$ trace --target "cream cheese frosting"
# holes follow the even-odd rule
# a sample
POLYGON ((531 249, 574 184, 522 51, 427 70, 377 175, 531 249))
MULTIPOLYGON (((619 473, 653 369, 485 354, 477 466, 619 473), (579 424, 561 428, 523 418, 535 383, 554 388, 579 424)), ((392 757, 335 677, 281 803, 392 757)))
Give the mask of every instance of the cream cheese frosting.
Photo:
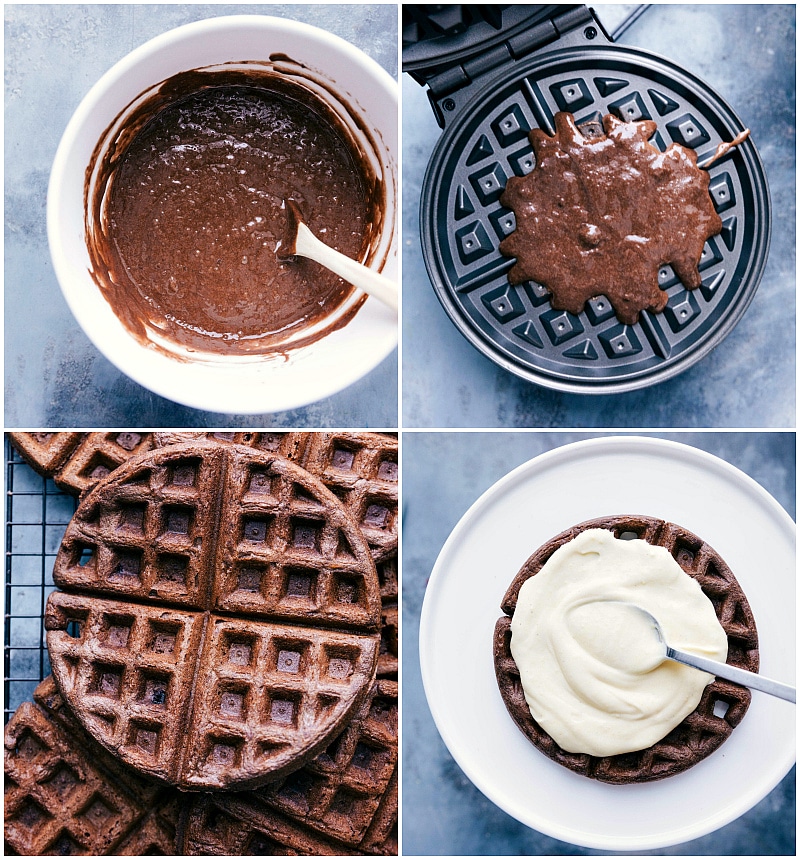
POLYGON ((727 656, 727 639, 711 603, 695 580, 685 573, 666 549, 640 540, 621 540, 605 529, 589 529, 559 548, 536 575, 529 578, 521 587, 511 625, 511 651, 519 670, 526 701, 534 719, 566 751, 603 757, 644 749, 659 741, 695 709, 713 676, 667 659, 651 625, 630 604, 644 608, 658 619, 667 642, 677 648, 724 662, 727 656))

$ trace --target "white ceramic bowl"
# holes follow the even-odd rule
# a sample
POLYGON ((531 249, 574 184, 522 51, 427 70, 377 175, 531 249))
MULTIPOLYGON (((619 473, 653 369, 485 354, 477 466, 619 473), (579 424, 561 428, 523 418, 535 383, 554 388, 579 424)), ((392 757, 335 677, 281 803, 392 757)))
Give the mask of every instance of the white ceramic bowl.
POLYGON ((375 149, 374 158, 383 174, 386 202, 382 236, 384 262, 374 264, 390 277, 397 278, 397 84, 376 62, 347 42, 314 26, 267 16, 247 15, 207 19, 166 32, 133 51, 105 74, 84 98, 67 126, 54 160, 48 192, 47 221, 49 243, 55 271, 66 301, 81 327, 99 350, 126 375, 161 396, 194 408, 223 413, 257 414, 297 408, 329 396, 349 386, 377 366, 398 343, 397 315, 370 297, 348 324, 310 345, 289 351, 286 355, 258 356, 201 355, 178 357, 138 341, 120 322, 93 279, 85 237, 84 180, 96 146, 113 123, 140 95, 178 72, 243 61, 268 63, 270 55, 286 55, 326 83, 370 129, 375 149))

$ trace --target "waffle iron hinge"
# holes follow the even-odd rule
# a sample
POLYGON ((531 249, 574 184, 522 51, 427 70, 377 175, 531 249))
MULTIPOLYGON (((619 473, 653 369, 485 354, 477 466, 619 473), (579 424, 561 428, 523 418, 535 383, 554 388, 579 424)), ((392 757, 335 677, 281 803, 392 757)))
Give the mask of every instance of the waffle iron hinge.
POLYGON ((578 6, 509 37, 505 42, 459 64, 450 67, 429 77, 414 74, 415 79, 428 86, 428 97, 438 124, 443 128, 471 98, 473 91, 483 86, 492 75, 505 70, 508 64, 526 57, 543 48, 556 42, 564 46, 575 44, 607 43, 612 41, 591 10, 585 6, 578 6))

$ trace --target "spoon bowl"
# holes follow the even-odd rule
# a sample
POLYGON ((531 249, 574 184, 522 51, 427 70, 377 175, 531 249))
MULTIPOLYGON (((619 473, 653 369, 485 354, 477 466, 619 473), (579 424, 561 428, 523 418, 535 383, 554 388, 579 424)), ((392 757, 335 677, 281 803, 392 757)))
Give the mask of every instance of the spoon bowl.
POLYGON ((651 625, 655 635, 664 648, 664 659, 670 659, 709 673, 715 676, 792 702, 796 702, 796 688, 764 677, 756 673, 680 650, 670 646, 657 619, 650 612, 635 604, 619 601, 639 613, 651 625))

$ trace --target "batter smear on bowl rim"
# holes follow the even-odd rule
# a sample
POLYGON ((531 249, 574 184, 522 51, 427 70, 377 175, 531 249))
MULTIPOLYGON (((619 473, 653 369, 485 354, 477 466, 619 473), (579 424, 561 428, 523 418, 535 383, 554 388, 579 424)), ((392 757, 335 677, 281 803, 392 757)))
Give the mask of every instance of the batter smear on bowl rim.
POLYGON ((708 192, 709 176, 703 168, 725 153, 722 147, 709 161, 699 167, 695 151, 674 143, 662 152, 649 141, 658 127, 654 121, 624 122, 609 114, 603 118, 603 128, 579 130, 571 113, 556 113, 554 137, 537 128, 529 132, 536 158, 536 168, 525 177, 511 177, 499 201, 515 213, 516 230, 499 244, 501 253, 517 259, 508 276, 512 285, 534 280, 551 291, 553 308, 579 314, 588 300, 602 294, 608 299, 621 323, 635 325, 642 310, 662 311, 669 297, 658 285, 658 269, 668 263, 688 290, 701 286, 698 267, 706 240, 722 231, 722 223, 708 192))

